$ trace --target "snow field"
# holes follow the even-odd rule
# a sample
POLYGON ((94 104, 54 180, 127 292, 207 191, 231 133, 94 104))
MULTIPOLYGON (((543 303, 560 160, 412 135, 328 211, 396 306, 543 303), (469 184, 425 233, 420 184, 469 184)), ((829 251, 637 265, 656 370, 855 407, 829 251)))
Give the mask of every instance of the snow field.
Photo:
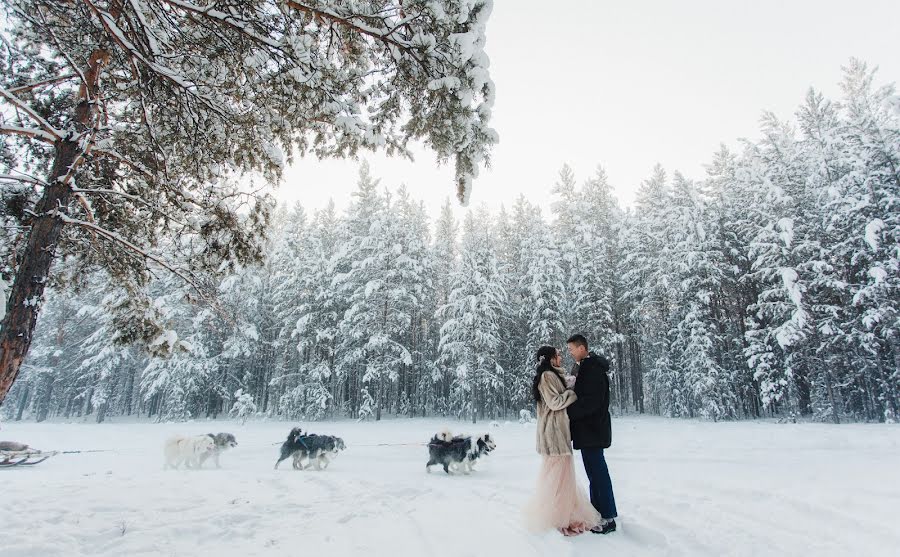
MULTIPOLYGON (((279 445, 293 424, 285 422, 230 422, 70 424, 4 423, 0 439, 23 441, 45 450, 109 449, 114 452, 59 455, 34 468, 0 470, 4 485, 4 512, 0 527, 4 556, 149 555, 199 555, 234 556, 292 554, 428 556, 657 555, 893 555, 900 541, 895 512, 900 502, 900 428, 889 425, 776 424, 765 422, 714 423, 643 417, 614 418, 614 446, 607 454, 620 513, 618 532, 609 536, 586 535, 568 540, 554 533, 533 536, 524 529, 519 511, 531 493, 540 458, 534 453, 534 426, 508 422, 495 426, 430 419, 300 424, 312 432, 340 435, 349 447, 324 472, 293 471, 288 460, 274 471, 279 445), (499 446, 469 477, 424 472, 428 449, 407 443, 423 443, 442 427, 469 433, 491 432, 499 446), (234 432, 240 446, 222 456, 222 469, 170 471, 163 471, 162 444, 169 435, 234 432)), ((575 457, 579 475, 585 480, 579 457, 575 457)))

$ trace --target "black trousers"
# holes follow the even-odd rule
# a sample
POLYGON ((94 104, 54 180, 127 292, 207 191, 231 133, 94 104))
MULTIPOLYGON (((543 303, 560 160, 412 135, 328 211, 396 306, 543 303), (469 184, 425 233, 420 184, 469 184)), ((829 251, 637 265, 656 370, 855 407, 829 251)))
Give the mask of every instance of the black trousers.
POLYGON ((604 519, 611 519, 617 517, 617 512, 613 490, 608 468, 602 448, 586 448, 581 450, 582 458, 590 484, 589 490, 591 503, 604 519))

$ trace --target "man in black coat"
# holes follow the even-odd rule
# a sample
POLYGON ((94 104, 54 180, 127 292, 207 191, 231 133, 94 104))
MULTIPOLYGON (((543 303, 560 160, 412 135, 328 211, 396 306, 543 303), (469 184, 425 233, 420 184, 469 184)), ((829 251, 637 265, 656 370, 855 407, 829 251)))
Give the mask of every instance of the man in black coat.
POLYGON ((567 344, 570 353, 576 362, 573 373, 576 377, 574 390, 578 398, 567 410, 574 449, 581 451, 583 461, 590 484, 590 500, 602 517, 602 522, 590 531, 596 533, 606 534, 616 530, 615 520, 617 513, 611 481, 603 450, 611 446, 611 422, 609 410, 609 363, 606 358, 588 351, 588 344, 585 337, 577 334, 568 339, 567 344))

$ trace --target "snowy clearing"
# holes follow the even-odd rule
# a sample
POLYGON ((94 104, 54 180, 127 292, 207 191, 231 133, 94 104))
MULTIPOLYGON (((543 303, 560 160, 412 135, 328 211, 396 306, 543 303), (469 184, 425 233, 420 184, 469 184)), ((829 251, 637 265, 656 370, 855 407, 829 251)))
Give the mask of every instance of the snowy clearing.
POLYGON ((313 432, 341 435, 349 446, 325 472, 295 472, 287 461, 273 471, 279 444, 293 424, 281 422, 201 422, 170 424, 3 424, 0 439, 22 441, 44 450, 116 449, 112 452, 57 456, 33 468, 0 470, 4 486, 4 514, 0 527, 4 556, 151 555, 345 555, 447 556, 516 555, 799 555, 892 555, 900 543, 895 511, 900 505, 900 428, 890 425, 777 424, 762 422, 715 423, 638 417, 614 419, 614 447, 607 453, 619 509, 619 531, 609 536, 586 535, 569 540, 553 533, 532 536, 523 529, 520 511, 531 491, 540 458, 533 452, 534 426, 507 422, 497 427, 428 419, 304 424, 313 432), (448 477, 442 472, 425 475, 426 449, 420 446, 362 446, 383 443, 420 443, 448 424, 455 431, 476 433, 488 430, 497 437, 499 447, 471 477, 448 477), (222 457, 222 470, 182 471, 163 471, 162 444, 167 435, 233 431, 240 445, 222 457))

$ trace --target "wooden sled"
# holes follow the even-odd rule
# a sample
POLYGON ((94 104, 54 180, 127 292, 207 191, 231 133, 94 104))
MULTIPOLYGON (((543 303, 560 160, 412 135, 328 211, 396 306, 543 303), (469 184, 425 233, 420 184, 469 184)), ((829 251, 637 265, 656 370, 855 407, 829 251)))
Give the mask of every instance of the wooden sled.
POLYGON ((30 466, 38 464, 57 454, 57 451, 45 452, 33 449, 17 450, 4 450, 0 449, 0 468, 20 466, 30 466))

